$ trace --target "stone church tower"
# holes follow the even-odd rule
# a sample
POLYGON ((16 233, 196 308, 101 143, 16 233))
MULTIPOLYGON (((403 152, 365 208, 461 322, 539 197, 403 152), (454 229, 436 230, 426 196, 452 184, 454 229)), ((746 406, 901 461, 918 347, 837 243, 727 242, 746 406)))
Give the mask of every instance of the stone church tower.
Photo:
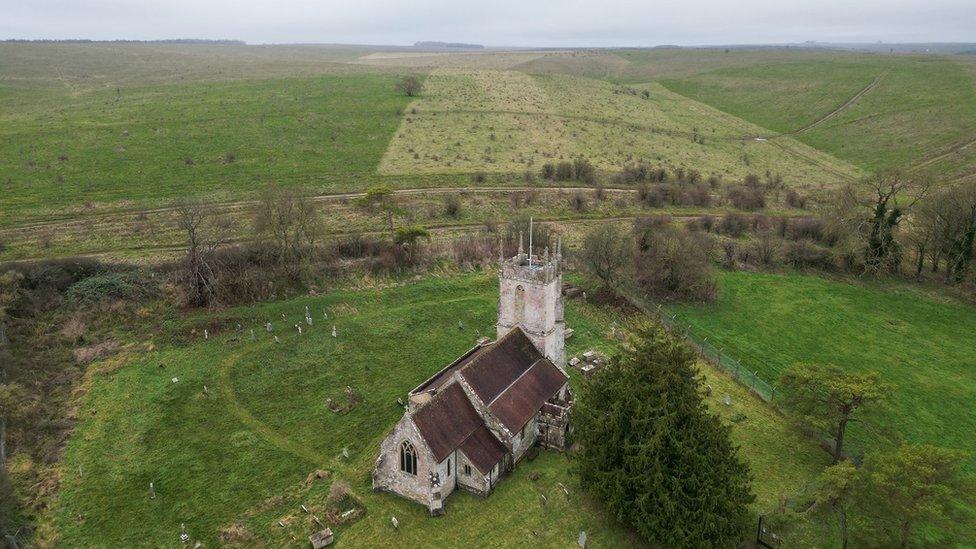
POLYGON ((519 253, 510 259, 500 258, 499 281, 500 285, 497 330, 497 338, 500 339, 516 326, 520 327, 543 355, 562 369, 566 365, 564 307, 562 292, 561 255, 561 239, 557 245, 556 253, 551 256, 547 246, 541 257, 536 255, 528 254, 524 253, 520 236, 519 253))

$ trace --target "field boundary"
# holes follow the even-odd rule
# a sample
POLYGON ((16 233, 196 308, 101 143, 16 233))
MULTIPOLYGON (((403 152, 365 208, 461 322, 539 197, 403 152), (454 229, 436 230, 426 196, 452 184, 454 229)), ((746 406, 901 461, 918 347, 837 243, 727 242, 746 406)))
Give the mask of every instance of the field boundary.
POLYGON ((777 395, 776 387, 762 378, 757 371, 752 371, 708 341, 708 337, 701 338, 691 331, 691 326, 661 304, 635 290, 620 288, 616 288, 617 293, 623 297, 632 305, 646 315, 659 321, 669 332, 682 338, 694 349, 700 358, 719 369, 729 374, 738 382, 767 403, 773 403, 777 395))

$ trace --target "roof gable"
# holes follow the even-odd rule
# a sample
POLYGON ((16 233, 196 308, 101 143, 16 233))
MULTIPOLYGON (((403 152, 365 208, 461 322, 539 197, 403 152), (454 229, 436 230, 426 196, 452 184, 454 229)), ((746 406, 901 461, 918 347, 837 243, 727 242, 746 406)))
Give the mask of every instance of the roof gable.
POLYGON ((520 328, 516 327, 496 342, 482 349, 459 372, 481 401, 487 404, 493 401, 536 362, 544 357, 520 328))
POLYGON ((568 379, 563 372, 547 359, 539 359, 525 373, 516 380, 488 406, 491 413, 496 416, 510 432, 514 433, 522 429, 535 413, 566 384, 568 379))
POLYGON ((432 398, 429 402, 414 413, 412 418, 420 433, 431 450, 437 462, 441 462, 473 432, 479 427, 483 425, 483 421, 474 408, 461 386, 457 383, 451 383, 432 398))
POLYGON ((471 434, 462 444, 459 448, 482 474, 488 474, 491 470, 507 453, 507 449, 486 426, 482 425, 471 434))

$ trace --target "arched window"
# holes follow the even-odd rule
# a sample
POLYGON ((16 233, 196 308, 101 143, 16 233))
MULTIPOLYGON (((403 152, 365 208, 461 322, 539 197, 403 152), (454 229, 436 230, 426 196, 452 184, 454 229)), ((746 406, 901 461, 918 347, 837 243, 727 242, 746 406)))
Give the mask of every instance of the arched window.
POLYGON ((417 453, 412 444, 408 441, 404 441, 401 445, 400 450, 400 470, 412 475, 417 475, 417 453))

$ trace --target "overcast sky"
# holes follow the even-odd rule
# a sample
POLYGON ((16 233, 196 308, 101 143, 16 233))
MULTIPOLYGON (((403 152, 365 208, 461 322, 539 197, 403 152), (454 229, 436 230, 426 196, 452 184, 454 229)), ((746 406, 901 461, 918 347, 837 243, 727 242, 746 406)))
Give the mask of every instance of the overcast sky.
POLYGON ((810 40, 840 42, 976 42, 976 0, 503 0, 131 0, 0 0, 0 38, 164 39, 169 38, 230 38, 255 43, 307 43, 410 44, 419 40, 462 41, 498 46, 627 46, 786 43, 810 40))

